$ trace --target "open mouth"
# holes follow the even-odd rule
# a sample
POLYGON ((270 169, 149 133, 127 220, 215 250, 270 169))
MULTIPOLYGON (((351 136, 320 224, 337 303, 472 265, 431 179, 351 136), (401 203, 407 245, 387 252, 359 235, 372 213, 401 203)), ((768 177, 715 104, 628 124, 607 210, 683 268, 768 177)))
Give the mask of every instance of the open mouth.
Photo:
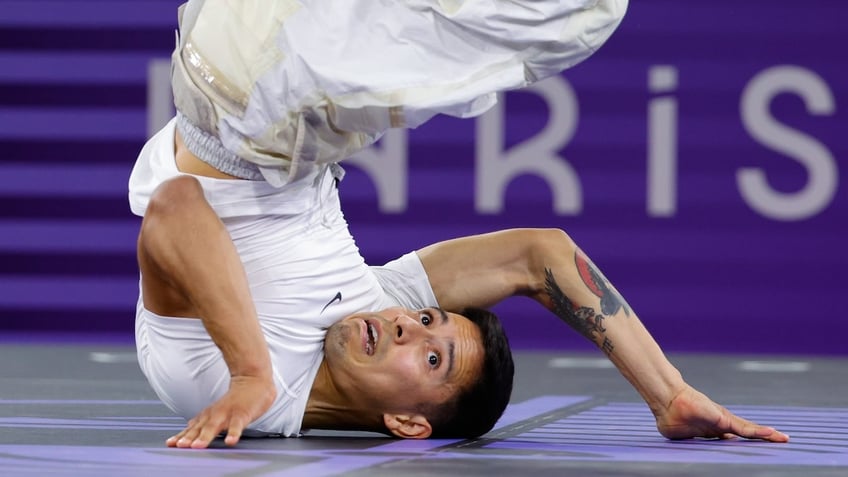
POLYGON ((374 354, 378 337, 378 331, 376 326, 368 320, 364 320, 365 326, 365 350, 366 354, 370 356, 374 354))

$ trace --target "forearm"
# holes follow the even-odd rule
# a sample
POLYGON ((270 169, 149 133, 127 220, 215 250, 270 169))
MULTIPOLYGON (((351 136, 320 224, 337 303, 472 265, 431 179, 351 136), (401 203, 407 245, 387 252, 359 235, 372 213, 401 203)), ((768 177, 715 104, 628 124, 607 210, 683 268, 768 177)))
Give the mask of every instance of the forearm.
POLYGON ((585 254, 563 233, 559 236, 548 237, 535 251, 532 266, 537 277, 533 297, 567 324, 597 345, 617 367, 622 374, 636 389, 655 413, 667 407, 671 400, 687 386, 680 373, 668 360, 658 345, 623 298, 585 254))
POLYGON ((514 229, 440 242, 418 251, 438 303, 445 309, 458 312, 466 306, 488 307, 510 296, 523 295, 532 297, 570 326, 592 341, 604 351, 645 400, 656 416, 658 429, 665 437, 674 438, 739 436, 785 442, 789 437, 772 429, 743 420, 714 403, 685 383, 677 369, 668 361, 655 341, 616 290, 564 232, 554 229, 514 229))
POLYGON ((685 386, 680 374, 666 358, 657 344, 619 294, 563 231, 554 229, 515 229, 440 242, 418 251, 440 306, 456 312, 467 306, 488 307, 514 295, 527 295, 539 302, 563 321, 600 347, 655 411, 667 405, 685 386))
POLYGON ((232 376, 255 376, 270 380, 271 368, 268 349, 259 325, 243 267, 226 228, 205 200, 199 184, 192 178, 183 176, 165 183, 156 191, 145 216, 139 240, 139 261, 142 269, 145 303, 165 308, 176 302, 182 302, 183 313, 173 315, 199 317, 215 343, 221 350, 232 376), (177 299, 162 300, 167 294, 177 299))

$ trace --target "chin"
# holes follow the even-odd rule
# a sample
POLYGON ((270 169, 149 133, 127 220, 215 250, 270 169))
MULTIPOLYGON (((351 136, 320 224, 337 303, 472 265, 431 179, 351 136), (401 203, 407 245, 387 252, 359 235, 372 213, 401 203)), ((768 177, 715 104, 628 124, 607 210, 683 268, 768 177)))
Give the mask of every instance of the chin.
POLYGON ((343 354, 351 337, 352 331, 350 326, 343 322, 336 322, 328 329, 325 337, 324 344, 325 353, 333 352, 343 354))

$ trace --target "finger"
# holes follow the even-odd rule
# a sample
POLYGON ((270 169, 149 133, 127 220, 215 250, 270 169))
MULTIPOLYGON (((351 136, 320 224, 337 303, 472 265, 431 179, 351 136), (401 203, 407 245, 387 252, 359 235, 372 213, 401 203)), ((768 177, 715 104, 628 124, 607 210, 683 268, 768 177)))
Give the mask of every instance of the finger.
POLYGON ((179 440, 185 435, 189 428, 193 427, 196 422, 196 417, 187 422, 186 427, 178 433, 170 437, 166 441, 166 445, 169 447, 176 447, 179 440))
POLYGON ((773 442, 789 442, 789 436, 779 431, 772 427, 762 426, 758 426, 754 433, 753 438, 761 439, 773 442))
POLYGON ((176 446, 180 448, 186 448, 191 447, 192 442, 196 439, 205 424, 207 419, 204 417, 197 419, 194 424, 186 428, 182 437, 177 440, 176 446))
POLYGON ((206 448, 226 427, 223 419, 219 418, 212 418, 206 422, 195 439, 191 444, 191 448, 197 449, 206 448))
POLYGON ((233 417, 230 422, 230 425, 225 440, 225 444, 231 447, 236 445, 239 441, 245 426, 245 423, 243 419, 239 417, 233 417))
POLYGON ((186 432, 186 429, 184 429, 177 434, 170 437, 166 440, 166 445, 169 447, 176 447, 178 442, 186 432))
POLYGON ((731 422, 731 431, 739 436, 750 439, 760 439, 775 442, 787 442, 790 438, 772 427, 762 426, 734 415, 732 415, 731 422))

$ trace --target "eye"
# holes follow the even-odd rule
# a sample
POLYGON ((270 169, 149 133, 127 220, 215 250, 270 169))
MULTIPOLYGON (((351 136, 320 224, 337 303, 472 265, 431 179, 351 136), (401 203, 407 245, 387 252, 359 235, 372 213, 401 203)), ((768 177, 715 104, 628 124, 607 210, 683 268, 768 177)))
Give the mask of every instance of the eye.
POLYGON ((440 356, 437 352, 433 351, 429 351, 427 357, 428 362, 430 366, 434 368, 438 367, 438 366, 440 362, 440 356))
POLYGON ((429 326, 432 322, 432 318, 430 314, 426 313, 422 313, 421 316, 421 321, 424 326, 429 326))

